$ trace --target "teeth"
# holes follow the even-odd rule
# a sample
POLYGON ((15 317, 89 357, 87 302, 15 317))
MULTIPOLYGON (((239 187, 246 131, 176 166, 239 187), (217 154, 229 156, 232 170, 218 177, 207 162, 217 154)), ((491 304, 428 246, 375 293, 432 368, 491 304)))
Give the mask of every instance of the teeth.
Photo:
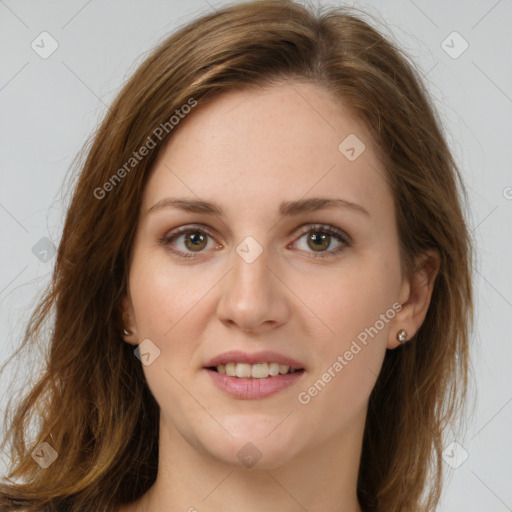
POLYGON ((232 362, 225 364, 219 364, 216 368, 219 373, 229 375, 227 376, 242 378, 254 378, 259 379, 266 378, 270 376, 275 376, 282 374, 294 373, 296 370, 292 369, 288 366, 273 362, 268 363, 264 362, 251 365, 247 363, 236 363, 232 362))
POLYGON ((268 365, 269 371, 269 375, 274 376, 278 375, 280 371, 280 365, 277 363, 271 363, 268 365))
POLYGON ((237 377, 242 378, 247 378, 251 377, 251 366, 250 364, 242 363, 238 363, 235 368, 235 372, 237 377))

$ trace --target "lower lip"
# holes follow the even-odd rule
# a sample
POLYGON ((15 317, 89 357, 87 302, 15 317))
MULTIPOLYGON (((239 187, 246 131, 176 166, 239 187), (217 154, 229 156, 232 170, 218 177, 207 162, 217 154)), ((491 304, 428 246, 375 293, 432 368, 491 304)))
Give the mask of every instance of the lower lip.
POLYGON ((232 377, 209 369, 206 369, 216 386, 223 391, 238 399, 256 399, 265 398, 285 389, 296 383, 303 375, 305 371, 299 371, 289 374, 279 375, 261 379, 232 377))

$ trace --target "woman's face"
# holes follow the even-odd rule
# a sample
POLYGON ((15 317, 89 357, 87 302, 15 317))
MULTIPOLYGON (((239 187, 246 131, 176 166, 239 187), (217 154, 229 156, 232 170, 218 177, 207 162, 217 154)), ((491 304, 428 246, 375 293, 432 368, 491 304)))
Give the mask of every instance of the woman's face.
POLYGON ((145 189, 129 274, 129 293, 124 302, 127 324, 137 334, 125 340, 140 345, 147 382, 161 409, 161 424, 172 440, 184 441, 200 453, 231 464, 272 468, 333 445, 345 435, 361 436, 369 397, 379 373, 386 349, 397 347, 396 334, 401 327, 399 310, 410 289, 400 270, 398 237, 392 195, 366 128, 349 111, 318 85, 291 82, 258 91, 230 92, 193 111, 161 151, 145 189), (285 374, 288 365, 298 371, 285 374))

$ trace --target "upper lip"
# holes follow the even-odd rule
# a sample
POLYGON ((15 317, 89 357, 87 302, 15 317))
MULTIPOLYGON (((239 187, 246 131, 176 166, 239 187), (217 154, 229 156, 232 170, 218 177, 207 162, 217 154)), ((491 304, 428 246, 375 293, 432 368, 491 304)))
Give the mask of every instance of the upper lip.
POLYGON ((262 351, 250 353, 239 351, 229 351, 213 357, 205 365, 206 368, 215 367, 221 364, 233 363, 242 363, 255 364, 265 362, 269 363, 273 362, 288 366, 292 369, 302 369, 305 367, 299 362, 292 358, 273 351, 262 351))

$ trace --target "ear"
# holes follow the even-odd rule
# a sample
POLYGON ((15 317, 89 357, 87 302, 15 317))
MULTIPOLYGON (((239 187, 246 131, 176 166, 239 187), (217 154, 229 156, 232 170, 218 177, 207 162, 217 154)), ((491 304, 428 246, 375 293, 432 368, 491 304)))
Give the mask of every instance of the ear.
POLYGON ((386 348, 393 349, 402 344, 397 338, 397 334, 400 330, 404 329, 407 333, 406 341, 409 341, 417 333, 425 318, 429 307, 434 287, 434 283, 439 271, 440 265, 440 258, 439 253, 435 248, 424 252, 417 260, 415 268, 411 275, 404 279, 400 292, 399 301, 403 308, 395 315, 390 330, 386 348))
POLYGON ((121 335, 124 341, 130 344, 134 345, 138 345, 138 339, 132 303, 128 296, 125 294, 121 300, 121 310, 122 326, 121 335), (125 334, 124 330, 128 331, 129 334, 125 334))

